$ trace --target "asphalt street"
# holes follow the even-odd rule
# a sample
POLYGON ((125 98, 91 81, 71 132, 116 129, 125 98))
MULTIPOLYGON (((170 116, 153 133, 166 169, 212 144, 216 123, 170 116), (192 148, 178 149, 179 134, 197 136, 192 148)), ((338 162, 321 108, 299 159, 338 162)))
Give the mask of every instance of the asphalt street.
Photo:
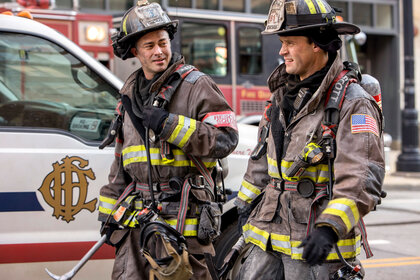
POLYGON ((383 189, 387 192, 387 196, 381 203, 376 210, 368 214, 364 219, 367 228, 368 238, 374 257, 366 260, 363 249, 361 255, 362 263, 366 271, 365 280, 416 279, 420 279, 420 173, 404 173, 395 171, 395 163, 399 152, 393 150, 390 161, 390 168, 387 172, 384 183, 383 189))

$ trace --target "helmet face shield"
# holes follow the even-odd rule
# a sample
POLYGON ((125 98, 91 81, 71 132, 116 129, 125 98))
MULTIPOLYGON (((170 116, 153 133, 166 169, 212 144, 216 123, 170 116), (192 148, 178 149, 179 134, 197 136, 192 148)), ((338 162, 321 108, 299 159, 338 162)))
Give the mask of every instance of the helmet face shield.
POLYGON ((324 0, 274 0, 271 5, 266 23, 266 29, 261 33, 263 34, 296 35, 301 31, 306 31, 312 29, 326 29, 330 28, 335 30, 338 34, 355 34, 360 32, 360 28, 355 25, 343 22, 337 22, 335 10, 324 0))

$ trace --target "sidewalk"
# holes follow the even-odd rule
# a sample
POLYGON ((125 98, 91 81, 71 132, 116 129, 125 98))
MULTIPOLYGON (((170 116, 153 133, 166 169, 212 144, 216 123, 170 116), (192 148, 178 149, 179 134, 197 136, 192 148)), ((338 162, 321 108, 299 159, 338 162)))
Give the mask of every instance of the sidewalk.
POLYGON ((385 176, 383 190, 403 190, 407 191, 412 190, 420 190, 420 172, 396 172, 396 163, 397 159, 401 152, 402 151, 396 150, 391 150, 388 155, 387 161, 389 165, 389 170, 387 170, 385 176))

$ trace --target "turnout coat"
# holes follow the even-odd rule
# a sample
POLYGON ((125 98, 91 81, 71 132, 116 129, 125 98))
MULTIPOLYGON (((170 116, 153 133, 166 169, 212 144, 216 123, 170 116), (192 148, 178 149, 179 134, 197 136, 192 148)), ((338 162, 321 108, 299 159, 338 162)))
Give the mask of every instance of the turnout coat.
MULTIPOLYGON (((343 69, 343 64, 338 54, 321 84, 311 98, 286 127, 283 113, 280 108, 278 120, 284 128, 281 158, 277 158, 274 136, 271 129, 268 137, 267 152, 258 160, 250 159, 246 173, 235 203, 240 208, 250 207, 251 203, 258 197, 262 199, 253 210, 247 222, 243 227, 243 232, 246 242, 255 244, 264 250, 271 250, 290 255, 292 259, 302 259, 303 248, 298 248, 302 241, 315 226, 324 225, 330 226, 337 234, 339 238, 338 245, 344 258, 352 258, 360 253, 361 240, 365 235, 362 217, 372 210, 379 201, 384 174, 384 159, 382 133, 383 125, 381 110, 375 100, 358 83, 353 83, 348 86, 340 113, 338 130, 336 134, 336 155, 334 163, 334 183, 332 200, 328 201, 326 189, 329 179, 328 161, 324 160, 316 164, 308 166, 304 171, 292 177, 286 175, 288 170, 307 145, 313 143, 322 146, 322 124, 327 93, 330 86, 343 69), (308 179, 315 185, 315 193, 309 197, 302 196, 297 190, 299 183, 308 179)), ((271 103, 275 106, 280 103, 286 91, 287 74, 284 65, 280 65, 271 75, 268 82, 272 94, 271 103)), ((260 131, 268 122, 270 117, 266 113, 260 123, 260 131)), ((335 260, 339 258, 333 249, 326 260, 335 260)), ((274 120, 270 120, 272 126, 274 120)))

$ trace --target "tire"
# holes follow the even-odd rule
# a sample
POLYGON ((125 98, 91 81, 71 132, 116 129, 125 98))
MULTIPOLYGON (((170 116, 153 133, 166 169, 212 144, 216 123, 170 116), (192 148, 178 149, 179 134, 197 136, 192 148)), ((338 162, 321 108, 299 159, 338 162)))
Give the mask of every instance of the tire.
MULTIPOLYGON (((237 241, 239 239, 240 235, 237 229, 237 221, 233 222, 235 223, 229 225, 222 233, 220 237, 215 241, 214 245, 216 253, 216 256, 214 257, 214 261, 216 268, 220 268, 223 264, 226 256, 231 250, 237 241)), ((248 250, 251 246, 247 244, 240 254, 233 267, 225 279, 228 280, 233 280, 239 272, 240 268, 244 261, 247 255, 248 250)))

